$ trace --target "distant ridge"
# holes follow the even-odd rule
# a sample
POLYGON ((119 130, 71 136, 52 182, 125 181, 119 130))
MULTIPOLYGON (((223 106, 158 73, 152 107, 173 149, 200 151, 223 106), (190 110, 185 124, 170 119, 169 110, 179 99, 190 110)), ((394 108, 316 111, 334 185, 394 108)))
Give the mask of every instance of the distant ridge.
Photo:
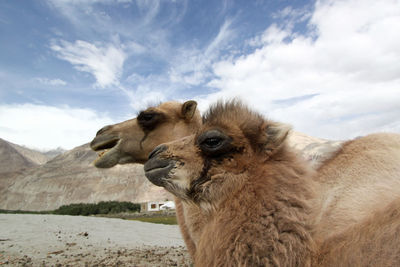
POLYGON ((62 148, 58 147, 59 148, 54 149, 44 152, 41 153, 45 155, 49 158, 50 159, 51 159, 59 155, 64 153, 69 150, 66 150, 62 148))
POLYGON ((28 149, 17 145, 0 138, 0 195, 6 195, 9 187, 15 181, 15 177, 22 174, 28 170, 36 167, 42 164, 48 160, 47 156, 43 155, 39 152, 28 149))
POLYGON ((12 143, 0 138, 0 173, 7 173, 14 172, 33 167, 38 165, 43 164, 48 161, 49 157, 37 151, 32 150, 12 143))
POLYGON ((0 150, 0 158, 7 158, 15 154, 8 164, 17 165, 14 160, 21 166, 26 166, 24 170, 15 168, 16 172, 4 178, 1 173, 9 167, 5 164, 0 166, 0 209, 17 210, 51 210, 63 205, 74 203, 93 203, 112 200, 121 201, 140 202, 169 199, 173 198, 164 189, 153 185, 145 178, 142 164, 118 165, 110 169, 99 169, 94 167, 92 163, 97 157, 97 153, 91 150, 88 144, 82 145, 57 156, 40 165, 35 163, 31 159, 37 156, 21 153, 8 142, 1 140, 5 149, 0 150))

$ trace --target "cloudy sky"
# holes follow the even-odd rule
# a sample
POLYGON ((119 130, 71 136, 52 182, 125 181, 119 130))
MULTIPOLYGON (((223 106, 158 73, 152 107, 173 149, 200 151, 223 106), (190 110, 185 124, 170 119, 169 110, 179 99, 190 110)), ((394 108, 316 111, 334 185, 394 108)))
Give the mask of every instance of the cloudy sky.
POLYGON ((131 118, 150 103, 171 100, 197 100, 202 111, 215 100, 238 97, 270 118, 292 124, 295 129, 316 137, 332 139, 345 139, 380 131, 400 132, 400 0, 297 1, 275 0, 236 1, 192 0, 48 0, 26 1, 3 0, 0 4, 0 138, 33 148, 48 149, 59 147, 67 149, 89 142, 101 126, 131 118))

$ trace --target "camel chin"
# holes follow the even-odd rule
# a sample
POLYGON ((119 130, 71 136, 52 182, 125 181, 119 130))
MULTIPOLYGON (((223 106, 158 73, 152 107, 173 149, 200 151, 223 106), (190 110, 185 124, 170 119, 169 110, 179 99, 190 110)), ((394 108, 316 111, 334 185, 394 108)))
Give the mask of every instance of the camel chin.
POLYGON ((116 165, 120 162, 120 155, 118 150, 116 146, 112 148, 104 150, 99 153, 99 156, 94 162, 95 167, 100 168, 110 168, 116 165))
POLYGON ((138 160, 130 155, 121 153, 120 149, 118 145, 117 145, 112 148, 103 150, 99 153, 99 157, 94 161, 94 166, 98 168, 109 168, 113 167, 118 164, 125 164, 138 162, 138 160))
POLYGON ((110 168, 118 164, 122 164, 135 162, 135 158, 130 155, 125 153, 121 153, 121 140, 117 138, 107 138, 101 137, 103 138, 95 138, 91 144, 91 148, 96 151, 99 152, 98 157, 94 162, 94 166, 98 168, 110 168))

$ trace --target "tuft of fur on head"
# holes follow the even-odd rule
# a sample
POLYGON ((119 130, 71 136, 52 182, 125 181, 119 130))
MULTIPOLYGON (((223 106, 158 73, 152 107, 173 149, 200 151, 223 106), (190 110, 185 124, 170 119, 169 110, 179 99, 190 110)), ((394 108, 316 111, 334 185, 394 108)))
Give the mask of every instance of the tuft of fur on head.
POLYGON ((248 119, 252 119, 252 121, 260 121, 264 119, 261 115, 255 112, 250 110, 246 105, 244 105, 242 101, 235 99, 231 99, 233 100, 223 101, 221 100, 211 105, 209 109, 204 113, 203 118, 203 124, 219 124, 231 121, 243 121, 248 119))
POLYGON ((225 102, 223 101, 219 101, 210 107, 208 111, 203 116, 203 125, 218 125, 219 127, 228 129, 232 124, 237 122, 239 128, 243 134, 249 141, 254 151, 259 152, 265 152, 270 155, 277 151, 285 142, 286 138, 291 130, 291 125, 276 122, 265 118, 258 113, 251 110, 239 100, 234 99, 225 102))

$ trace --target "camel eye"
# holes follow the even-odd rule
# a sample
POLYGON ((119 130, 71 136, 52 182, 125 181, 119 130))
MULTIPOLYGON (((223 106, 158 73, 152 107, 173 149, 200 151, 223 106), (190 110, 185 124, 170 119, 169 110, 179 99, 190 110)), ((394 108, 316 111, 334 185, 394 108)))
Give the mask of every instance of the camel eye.
POLYGON ((149 121, 154 117, 153 114, 145 114, 142 118, 142 120, 149 121))
POLYGON ((162 114, 158 113, 155 113, 141 112, 137 118, 139 124, 145 131, 149 131, 154 129, 163 119, 163 118, 162 114))
POLYGON ((153 119, 154 118, 154 114, 150 113, 142 113, 138 116, 138 120, 143 121, 147 121, 147 122, 153 119))

